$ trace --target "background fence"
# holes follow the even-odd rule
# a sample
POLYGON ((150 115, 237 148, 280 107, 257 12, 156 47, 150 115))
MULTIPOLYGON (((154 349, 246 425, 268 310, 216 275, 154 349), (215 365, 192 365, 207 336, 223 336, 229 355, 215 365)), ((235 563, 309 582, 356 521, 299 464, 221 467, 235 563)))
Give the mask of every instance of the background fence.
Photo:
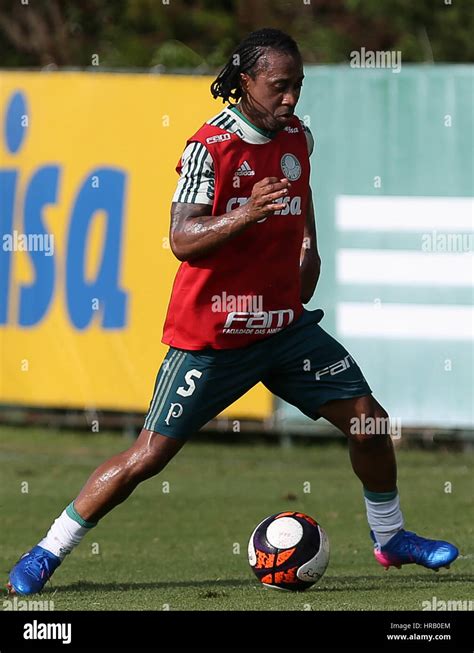
MULTIPOLYGON (((474 322, 472 299, 474 277, 473 258, 473 126, 472 117, 473 70, 472 66, 403 66, 400 73, 378 70, 353 70, 346 67, 309 67, 299 114, 309 114, 316 139, 316 150, 313 159, 312 182, 316 200, 318 234, 323 260, 322 279, 310 306, 322 306, 327 314, 323 325, 344 343, 360 364, 378 400, 405 425, 464 427, 472 426, 473 350, 474 322)), ((296 420, 298 411, 284 405, 283 415, 296 420)))

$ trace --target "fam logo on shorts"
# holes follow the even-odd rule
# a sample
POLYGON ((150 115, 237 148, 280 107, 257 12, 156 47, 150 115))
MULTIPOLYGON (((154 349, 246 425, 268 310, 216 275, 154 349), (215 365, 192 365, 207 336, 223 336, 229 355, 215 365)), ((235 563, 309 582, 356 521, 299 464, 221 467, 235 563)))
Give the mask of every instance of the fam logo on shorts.
POLYGON ((296 181, 301 176, 302 170, 301 165, 298 159, 292 153, 287 153, 282 156, 281 161, 281 168, 286 178, 290 181, 296 181))

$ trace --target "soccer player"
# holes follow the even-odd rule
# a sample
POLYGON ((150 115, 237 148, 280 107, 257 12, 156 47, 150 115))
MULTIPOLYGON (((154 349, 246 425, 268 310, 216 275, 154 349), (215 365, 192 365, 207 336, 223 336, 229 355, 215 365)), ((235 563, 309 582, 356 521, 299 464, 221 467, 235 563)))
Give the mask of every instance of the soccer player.
POLYGON ((309 158, 314 143, 309 129, 294 115, 304 78, 302 59, 295 41, 280 30, 264 29, 252 33, 239 45, 210 88, 213 95, 228 105, 190 137, 177 167, 180 177, 171 210, 170 242, 173 253, 182 262, 177 273, 164 326, 163 342, 170 346, 157 377, 144 427, 134 445, 96 468, 80 492, 55 521, 43 539, 17 562, 9 576, 9 590, 22 595, 40 591, 64 558, 103 517, 131 494, 139 483, 159 473, 193 433, 259 382, 315 420, 322 416, 348 436, 351 465, 362 484, 376 560, 386 567, 414 563, 432 569, 450 565, 459 553, 451 543, 427 539, 405 530, 396 483, 396 463, 389 428, 365 434, 358 426, 368 421, 386 425, 389 416, 374 397, 358 365, 344 347, 319 326, 324 312, 302 308, 313 295, 320 272, 310 180, 309 158))

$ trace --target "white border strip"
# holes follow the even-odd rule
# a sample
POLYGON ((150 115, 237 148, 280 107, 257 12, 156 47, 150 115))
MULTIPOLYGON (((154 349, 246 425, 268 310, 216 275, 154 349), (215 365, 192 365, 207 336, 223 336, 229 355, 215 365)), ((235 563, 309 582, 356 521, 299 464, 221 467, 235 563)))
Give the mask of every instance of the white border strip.
POLYGON ((340 302, 336 308, 336 322, 338 334, 342 336, 363 338, 406 339, 441 340, 474 340, 474 308, 467 306, 445 305, 392 304, 383 304, 355 302, 340 302))
POLYGON ((405 232, 443 230, 448 232, 469 231, 474 228, 474 198, 468 197, 458 197, 374 196, 348 196, 342 195, 336 197, 336 224, 338 229, 344 231, 352 230, 357 231, 386 231, 405 232))
POLYGON ((408 284, 414 286, 424 286, 428 285, 468 287, 474 286, 474 259, 471 252, 448 254, 427 253, 408 250, 377 250, 355 249, 339 249, 336 255, 336 276, 339 283, 355 284, 386 285, 397 285, 408 284))

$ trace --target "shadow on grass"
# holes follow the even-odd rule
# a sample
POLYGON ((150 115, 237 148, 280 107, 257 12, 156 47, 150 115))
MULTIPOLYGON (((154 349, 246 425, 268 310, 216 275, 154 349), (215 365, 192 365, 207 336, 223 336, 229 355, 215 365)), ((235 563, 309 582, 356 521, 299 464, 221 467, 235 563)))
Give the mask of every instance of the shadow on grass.
MULTIPOLYGON (((393 571, 382 575, 345 576, 338 578, 327 577, 321 586, 316 586, 315 590, 319 593, 378 590, 382 591, 402 589, 414 589, 433 588, 445 584, 472 584, 474 580, 474 574, 453 575, 448 573, 441 575, 427 570, 426 574, 396 575, 393 571)), ((79 581, 66 585, 60 585, 48 588, 48 593, 56 591, 76 593, 89 592, 114 592, 171 589, 176 588, 203 590, 203 598, 216 598, 226 589, 234 589, 238 587, 253 589, 259 588, 252 579, 248 580, 236 579, 205 579, 205 580, 138 582, 101 582, 79 581)))
POLYGON ((101 582, 79 581, 66 585, 59 585, 49 588, 49 592, 57 591, 75 593, 92 591, 101 592, 112 592, 152 590, 180 588, 208 590, 209 598, 214 598, 216 593, 219 597, 224 588, 234 589, 237 587, 252 587, 256 585, 251 580, 233 579, 215 580, 164 581, 148 582, 101 582))
POLYGON ((317 588, 319 592, 339 592, 351 590, 357 590, 361 591, 370 590, 388 590, 392 591, 398 589, 420 589, 434 587, 444 584, 459 583, 471 584, 474 580, 474 574, 450 574, 447 570, 445 573, 428 570, 424 573, 403 575, 402 572, 395 573, 399 570, 391 570, 377 575, 351 576, 345 576, 338 578, 326 577, 323 586, 317 588))

